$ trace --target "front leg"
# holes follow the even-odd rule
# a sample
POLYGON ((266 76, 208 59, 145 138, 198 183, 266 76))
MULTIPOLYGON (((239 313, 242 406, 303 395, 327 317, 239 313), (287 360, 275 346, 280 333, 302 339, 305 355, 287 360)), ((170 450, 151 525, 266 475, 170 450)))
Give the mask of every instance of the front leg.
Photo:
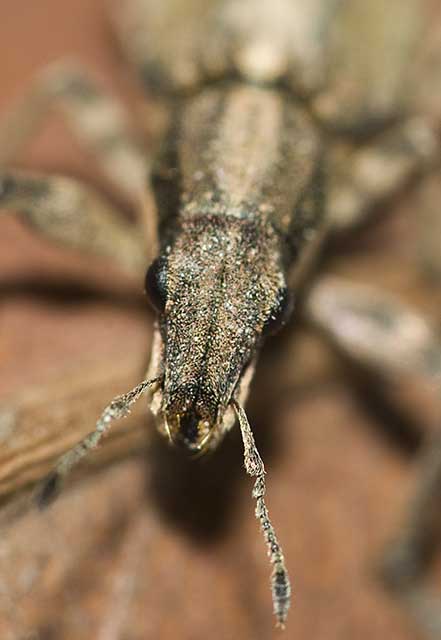
POLYGON ((369 286, 350 283, 337 278, 327 277, 314 286, 306 303, 306 313, 309 319, 333 344, 343 356, 371 374, 371 379, 376 381, 381 392, 389 402, 406 401, 406 418, 413 415, 418 420, 424 406, 426 422, 423 426, 429 433, 419 458, 419 470, 416 489, 411 499, 401 525, 385 551, 381 563, 381 579, 389 590, 397 596, 430 638, 439 638, 441 633, 441 604, 423 583, 430 563, 438 546, 440 527, 439 509, 441 500, 441 436, 439 429, 441 418, 440 386, 441 380, 441 341, 421 316, 390 295, 369 286))
POLYGON ((433 172, 439 161, 441 154, 440 144, 434 129, 421 118, 409 118, 392 127, 388 128, 372 140, 360 145, 356 142, 336 143, 331 149, 328 165, 328 189, 326 207, 329 222, 335 233, 350 231, 364 224, 388 202, 416 179, 421 178, 433 172))
POLYGON ((0 208, 19 215, 28 224, 51 241, 86 253, 110 258, 127 271, 138 275, 146 264, 146 251, 142 235, 137 227, 125 221, 120 212, 95 191, 73 179, 59 176, 48 176, 22 171, 1 171, 0 176, 0 208))
POLYGON ((389 390, 399 396, 400 402, 405 396, 410 405, 412 395, 417 406, 438 405, 439 409, 431 417, 429 431, 436 431, 438 423, 441 419, 441 404, 439 400, 439 387, 441 380, 441 342, 436 333, 419 313, 391 294, 371 285, 350 282, 338 277, 327 276, 321 278, 311 289, 305 304, 305 313, 308 319, 336 348, 347 360, 372 373, 381 384, 384 392, 389 390))
POLYGON ((55 108, 61 113, 69 127, 82 144, 91 152, 101 171, 117 188, 133 206, 140 230, 152 258, 156 253, 156 216, 148 188, 148 179, 151 160, 130 125, 129 117, 118 100, 105 92, 88 72, 79 65, 71 62, 59 62, 51 65, 38 75, 26 95, 0 119, 0 166, 10 165, 25 144, 42 123, 43 119, 55 108))

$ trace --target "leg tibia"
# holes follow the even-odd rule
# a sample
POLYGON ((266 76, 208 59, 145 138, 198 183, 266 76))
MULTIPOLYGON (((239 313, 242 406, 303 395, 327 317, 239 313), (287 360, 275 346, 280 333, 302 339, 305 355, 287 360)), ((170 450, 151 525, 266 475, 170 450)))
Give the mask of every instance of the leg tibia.
POLYGON ((12 108, 9 114, 4 116, 0 124, 0 165, 9 164, 35 131, 42 123, 43 118, 55 107, 60 110, 68 125, 86 148, 90 149, 103 173, 132 201, 138 199, 144 190, 147 171, 146 155, 131 129, 127 115, 119 101, 104 92, 96 82, 78 65, 71 63, 55 63, 39 74, 28 92, 21 101, 12 108))
POLYGON ((19 214, 23 220, 51 241, 83 252, 113 259, 117 264, 130 271, 139 273, 146 260, 141 233, 137 227, 128 223, 113 206, 93 190, 72 179, 58 176, 47 176, 21 171, 5 171, 0 174, 0 207, 19 214))

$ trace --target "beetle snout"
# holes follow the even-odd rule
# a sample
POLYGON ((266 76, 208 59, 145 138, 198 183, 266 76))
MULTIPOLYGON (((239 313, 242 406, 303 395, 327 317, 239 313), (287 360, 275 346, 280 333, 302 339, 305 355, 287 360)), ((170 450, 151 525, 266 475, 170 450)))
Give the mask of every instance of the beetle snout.
POLYGON ((203 416, 196 408, 193 407, 183 413, 166 414, 165 419, 167 427, 167 431, 171 441, 191 455, 203 452, 210 440, 213 433, 213 424, 208 418, 203 416))

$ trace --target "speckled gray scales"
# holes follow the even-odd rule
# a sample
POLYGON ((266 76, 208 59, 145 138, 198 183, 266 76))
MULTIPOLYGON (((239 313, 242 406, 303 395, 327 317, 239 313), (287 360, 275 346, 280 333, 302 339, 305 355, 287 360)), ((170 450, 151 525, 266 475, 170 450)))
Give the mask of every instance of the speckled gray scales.
MULTIPOLYGON (((146 276, 147 289, 159 313, 148 377, 129 392, 112 400, 98 421, 95 431, 62 457, 39 493, 40 502, 46 503, 56 494, 62 478, 101 438, 113 420, 124 416, 141 395, 148 391, 159 429, 172 443, 195 455, 216 447, 237 419, 242 433, 246 471, 255 478, 253 495, 271 563, 274 613, 279 624, 284 625, 290 604, 290 585, 284 558, 265 504, 265 469, 243 408, 260 346, 266 336, 284 323, 290 310, 290 298, 305 281, 315 254, 328 236, 356 228, 400 189, 435 170, 440 158, 436 127, 439 123, 439 80, 432 59, 439 60, 439 33, 420 54, 421 35, 429 33, 429 9, 422 0, 189 0, 131 0, 114 6, 114 25, 126 57, 166 116, 167 125, 158 137, 154 158, 149 157, 131 129, 119 104, 101 90, 80 67, 62 64, 45 71, 0 130, 0 163, 7 165, 49 105, 56 103, 75 132, 93 152, 101 168, 131 201, 138 214, 135 226, 127 223, 110 203, 93 190, 71 179, 3 170, 0 185, 0 203, 57 243, 106 257, 135 273, 156 256, 146 276), (430 58, 432 73, 420 73, 430 58)), ((440 382, 440 371, 421 354, 441 353, 439 341, 420 317, 383 293, 331 279, 323 278, 306 292, 304 308, 296 311, 322 330, 349 358, 398 375, 410 369, 424 380, 440 382)), ((393 587, 405 576, 405 596, 417 593, 412 572, 424 554, 418 527, 424 506, 437 495, 435 482, 424 480, 385 572, 393 587)), ((441 462, 431 447, 427 474, 433 478, 441 462)), ((421 597, 408 600, 419 619, 421 597)))

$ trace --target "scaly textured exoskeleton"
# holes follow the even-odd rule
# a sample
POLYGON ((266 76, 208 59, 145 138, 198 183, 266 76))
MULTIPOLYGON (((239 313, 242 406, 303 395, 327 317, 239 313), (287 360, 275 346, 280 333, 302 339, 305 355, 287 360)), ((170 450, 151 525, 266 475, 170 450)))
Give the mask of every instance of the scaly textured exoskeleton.
MULTIPOLYGON (((278 329, 288 318, 296 288, 304 282, 312 258, 329 232, 356 226, 405 183, 432 167, 440 149, 429 123, 409 109, 404 72, 419 37, 420 10, 418 0, 373 0, 368 6, 361 0, 315 0, 307 5, 299 0, 262 1, 134 0, 115 9, 121 46, 147 88, 161 99, 170 121, 154 159, 144 157, 118 108, 76 69, 53 70, 33 89, 30 104, 58 101, 76 132, 88 140, 104 171, 139 205, 139 236, 100 198, 77 183, 14 172, 3 175, 0 190, 2 203, 21 212, 27 222, 60 243, 116 258, 123 267, 134 270, 142 261, 142 236, 160 252, 146 274, 146 290, 159 314, 148 377, 132 390, 114 399, 99 418, 95 430, 62 458, 40 491, 39 500, 45 504, 56 494, 62 477, 99 441, 114 419, 125 416, 139 396, 148 391, 160 432, 193 456, 215 448, 237 419, 243 436, 246 472, 256 477, 253 496, 273 567, 272 586, 274 610, 278 624, 284 625, 290 604, 290 584, 282 552, 265 505, 265 470, 243 408, 259 350, 266 336, 278 329), (400 26, 394 28, 399 3, 400 26)), ((330 334, 344 351, 371 362, 371 350, 349 343, 334 327, 340 311, 328 306, 326 282, 306 307, 310 319, 330 334)), ((374 323, 373 335, 385 328, 376 316, 366 312, 373 304, 348 304, 357 296, 333 283, 329 288, 346 300, 346 314, 374 323)), ((3 154, 6 160, 20 143, 22 119, 31 124, 36 117, 32 109, 22 109, 8 124, 15 134, 3 154)), ((397 361, 393 346, 385 364, 397 361)), ((402 317, 402 311, 392 308, 391 316, 402 317)))

